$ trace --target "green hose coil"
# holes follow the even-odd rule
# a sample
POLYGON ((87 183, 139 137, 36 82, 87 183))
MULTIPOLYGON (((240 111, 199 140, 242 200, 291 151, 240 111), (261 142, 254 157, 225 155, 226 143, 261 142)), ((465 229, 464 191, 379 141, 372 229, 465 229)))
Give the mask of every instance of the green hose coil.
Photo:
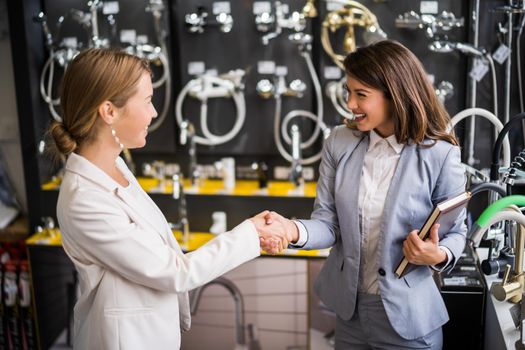
POLYGON ((525 195, 512 195, 510 196, 504 197, 498 200, 485 209, 480 216, 476 222, 483 229, 487 224, 492 216, 501 210, 511 205, 525 206, 525 195))

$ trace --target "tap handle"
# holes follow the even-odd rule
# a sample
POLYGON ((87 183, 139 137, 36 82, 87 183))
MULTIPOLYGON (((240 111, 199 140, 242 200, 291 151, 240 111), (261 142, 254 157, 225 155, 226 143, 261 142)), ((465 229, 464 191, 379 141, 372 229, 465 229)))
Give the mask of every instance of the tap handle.
POLYGON ((511 267, 511 265, 506 263, 505 268, 502 282, 502 286, 508 284, 510 275, 511 267))

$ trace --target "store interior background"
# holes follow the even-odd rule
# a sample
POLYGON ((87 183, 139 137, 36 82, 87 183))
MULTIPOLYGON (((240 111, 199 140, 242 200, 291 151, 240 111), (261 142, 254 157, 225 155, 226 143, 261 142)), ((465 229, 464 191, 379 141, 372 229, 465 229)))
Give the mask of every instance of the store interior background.
MULTIPOLYGON (((148 134, 148 146, 131 152, 139 174, 143 164, 158 160, 177 164, 188 177, 188 147, 179 143, 180 130, 175 118, 175 103, 178 93, 193 76, 187 72, 192 63, 203 62, 206 70, 215 70, 220 74, 236 69, 245 69, 244 94, 246 105, 246 119, 240 132, 233 140, 218 146, 197 145, 197 162, 213 170, 213 163, 224 157, 235 157, 238 178, 255 178, 250 168, 254 161, 268 164, 270 180, 276 178, 275 168, 289 168, 291 164, 280 155, 273 142, 274 99, 262 99, 255 89, 261 79, 273 79, 275 75, 262 73, 257 64, 261 61, 272 61, 287 68, 286 82, 299 78, 307 85, 303 98, 284 97, 281 117, 295 108, 315 112, 317 107, 314 89, 305 61, 288 37, 294 31, 286 29, 266 46, 261 43, 262 33, 256 30, 253 11, 254 1, 229 0, 233 24, 232 30, 224 34, 217 25, 204 26, 203 33, 189 33, 184 17, 201 6, 211 13, 217 1, 165 0, 164 24, 172 90, 166 118, 159 129, 148 134)), ((42 223, 42 217, 55 217, 57 191, 43 191, 41 186, 53 178, 60 166, 38 153, 38 146, 51 119, 47 104, 42 100, 38 86, 42 69, 49 56, 42 28, 33 19, 41 10, 47 14, 51 32, 56 33, 56 20, 72 8, 87 11, 87 0, 34 0, 14 1, 0 0, 0 152, 24 215, 28 218, 29 232, 42 223)), ((323 259, 270 258, 265 257, 246 264, 226 276, 238 286, 245 300, 246 324, 253 324, 263 349, 322 349, 313 345, 312 328, 322 336, 333 327, 333 317, 320 312, 311 285, 323 259)), ((414 30, 396 27, 395 21, 398 16, 412 10, 418 12, 424 1, 383 1, 363 0, 363 4, 375 14, 383 31, 391 38, 399 41, 411 49, 423 63, 435 84, 448 80, 454 88, 453 94, 445 100, 445 107, 451 116, 473 104, 468 94, 468 75, 474 61, 458 51, 440 53, 429 51, 429 44, 438 38, 463 43, 472 41, 472 9, 479 2, 479 46, 493 52, 501 45, 496 30, 506 22, 505 14, 490 10, 508 3, 502 0, 437 1, 439 12, 448 11, 465 21, 464 26, 445 31, 437 31, 434 38, 428 38, 424 29, 414 30)), ((218 210, 226 211, 229 229, 263 209, 271 208, 290 217, 307 217, 311 211, 313 198, 274 198, 222 196, 187 196, 188 214, 191 230, 208 231, 212 223, 211 213, 218 210)), ((51 249, 32 260, 32 269, 44 272, 32 282, 46 284, 39 296, 44 299, 39 314, 40 339, 43 348, 49 347, 61 333, 69 317, 68 295, 72 282, 72 267, 66 257, 51 249)), ((209 286, 194 318, 192 331, 183 336, 183 349, 231 349, 235 338, 234 303, 228 292, 219 286, 209 286)), ((315 1, 319 16, 308 20, 304 32, 313 35, 312 58, 323 89, 324 121, 330 128, 343 122, 325 94, 326 85, 333 80, 326 72, 336 66, 320 45, 321 23, 328 11, 325 1, 315 1)), ((149 5, 147 0, 120 1, 120 11, 116 18, 118 30, 131 29, 147 35, 152 44, 157 45, 152 17, 145 9, 149 5)), ((208 108, 210 128, 219 134, 227 132, 235 122, 235 107, 230 99, 211 99, 208 108)), ((494 132, 486 121, 476 122, 475 168, 489 168, 494 132)), ((476 106, 492 111, 492 87, 489 72, 477 85, 476 106)), ((170 222, 179 221, 179 203, 168 195, 152 194, 170 222)), ((503 115, 505 102, 503 93, 504 65, 496 63, 498 83, 498 117, 503 115)), ((199 131, 199 103, 188 97, 183 108, 199 131)), ((87 43, 86 30, 70 21, 62 31, 87 43)), ((509 134, 514 155, 523 148, 523 132, 518 128, 509 134)), ((512 79, 510 117, 519 112, 517 79, 512 79)), ((464 149, 468 148, 468 122, 455 128, 464 149)), ((155 91, 155 103, 160 114, 165 101, 164 88, 155 91)), ((299 124, 306 136, 315 126, 310 120, 300 118, 299 124)), ((293 11, 300 11, 306 1, 282 0, 293 11)), ((318 152, 322 145, 320 139, 302 155, 308 157, 318 152)), ((343 37, 339 32, 331 37, 335 49, 343 37)), ((307 166, 316 178, 318 162, 307 166)), ((101 27, 109 37, 108 26, 105 21, 101 27)), ((154 67, 156 77, 163 71, 154 67)), ((358 45, 363 44, 357 31, 358 45)), ((517 76, 514 63, 512 77, 517 76)))

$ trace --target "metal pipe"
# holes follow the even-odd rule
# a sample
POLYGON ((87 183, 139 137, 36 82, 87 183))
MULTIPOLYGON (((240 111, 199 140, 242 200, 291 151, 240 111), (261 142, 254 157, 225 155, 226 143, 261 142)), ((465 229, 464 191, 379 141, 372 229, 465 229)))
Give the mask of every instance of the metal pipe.
MULTIPOLYGON (((469 125, 467 156, 467 163, 472 166, 475 162, 474 153, 474 143, 475 137, 476 119, 474 114, 471 119, 469 125)), ((478 48, 479 45, 479 28, 480 0, 476 0, 473 5, 472 17, 473 45, 478 48)), ((473 78, 468 75, 467 89, 470 102, 470 107, 472 108, 476 107, 477 89, 477 81, 473 78)), ((473 67, 474 58, 470 58, 470 66, 473 67)), ((495 110, 494 113, 496 115, 499 113, 495 110)), ((492 89, 497 89, 494 85, 492 89)))
MULTIPOLYGON (((505 95, 504 104, 504 121, 505 123, 509 121, 510 113, 510 104, 511 82, 511 74, 512 60, 512 56, 510 53, 507 58, 505 70, 505 82, 504 91, 505 95)), ((512 51, 513 29, 513 14, 511 10, 508 14, 508 24, 507 43, 508 49, 512 51)))

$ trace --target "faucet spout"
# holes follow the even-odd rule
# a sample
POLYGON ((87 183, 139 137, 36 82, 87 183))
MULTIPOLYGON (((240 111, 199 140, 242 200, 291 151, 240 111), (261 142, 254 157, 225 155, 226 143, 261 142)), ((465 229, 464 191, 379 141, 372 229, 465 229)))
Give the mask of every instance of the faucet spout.
POLYGON ((212 285, 219 285, 225 288, 231 295, 234 300, 235 308, 235 323, 236 345, 246 345, 245 332, 244 307, 244 300, 240 290, 231 280, 223 277, 218 277, 210 282, 193 290, 190 294, 190 310, 192 315, 195 315, 199 306, 200 301, 202 294, 206 288, 212 285))

